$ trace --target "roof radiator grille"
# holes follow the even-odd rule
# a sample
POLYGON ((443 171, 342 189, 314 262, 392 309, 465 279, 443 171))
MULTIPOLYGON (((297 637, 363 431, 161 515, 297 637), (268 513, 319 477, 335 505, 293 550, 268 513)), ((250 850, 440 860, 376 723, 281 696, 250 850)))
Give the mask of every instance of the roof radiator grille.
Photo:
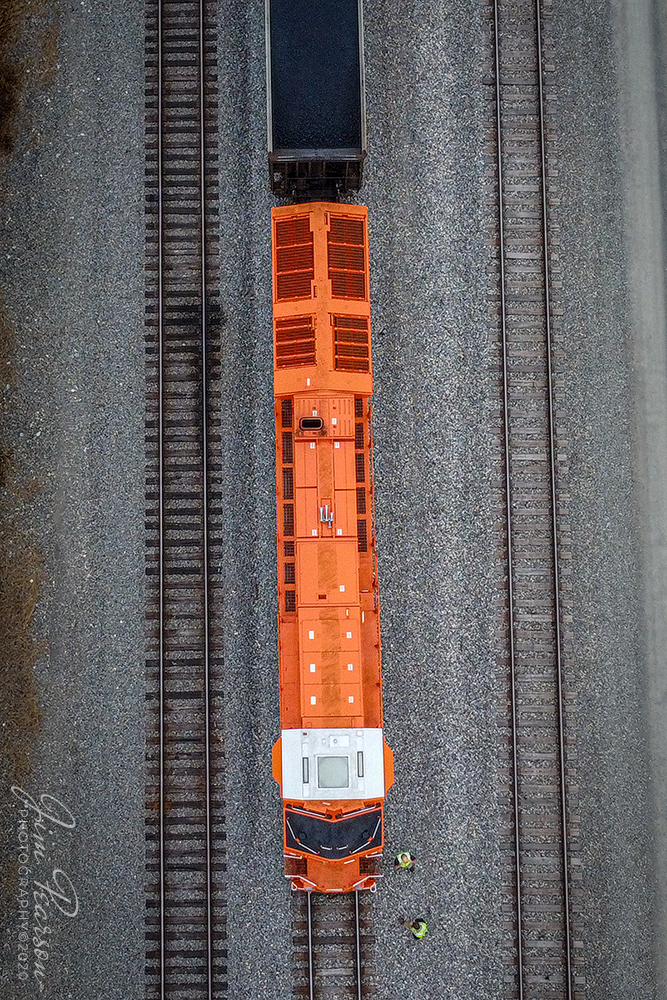
POLYGON ((275 340, 276 364, 279 369, 309 365, 315 365, 315 333, 314 316, 298 316, 275 320, 275 340))
POLYGON ((369 323, 366 317, 333 316, 334 333, 335 369, 341 371, 370 372, 370 346, 369 323))

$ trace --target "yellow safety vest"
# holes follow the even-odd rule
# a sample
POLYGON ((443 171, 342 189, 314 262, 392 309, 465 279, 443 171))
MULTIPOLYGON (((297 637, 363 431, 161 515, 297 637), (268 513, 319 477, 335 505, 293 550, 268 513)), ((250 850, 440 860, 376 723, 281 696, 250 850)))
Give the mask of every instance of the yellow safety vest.
POLYGON ((398 861, 401 868, 405 868, 409 867, 412 862, 411 855, 407 852, 401 852, 396 859, 398 861), (407 860, 404 859, 407 858, 407 860))
POLYGON ((425 937, 428 931, 427 925, 425 921, 419 921, 419 925, 418 929, 413 929, 413 933, 416 938, 420 939, 425 937))

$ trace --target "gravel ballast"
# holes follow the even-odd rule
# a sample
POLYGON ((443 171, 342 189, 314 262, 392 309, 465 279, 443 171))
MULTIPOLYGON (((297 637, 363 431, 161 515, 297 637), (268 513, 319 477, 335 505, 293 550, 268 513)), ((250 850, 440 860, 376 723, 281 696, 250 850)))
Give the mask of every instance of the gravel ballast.
MULTIPOLYGON (((35 630, 45 650, 35 666, 42 729, 30 750, 32 769, 22 785, 37 803, 44 794, 56 796, 77 822, 73 829, 48 821, 44 858, 34 856, 35 809, 22 817, 19 802, 8 792, 16 777, 2 769, 3 878, 10 878, 20 855, 23 818, 29 834, 29 884, 69 885, 55 870, 63 870, 79 900, 76 917, 58 911, 51 897, 45 921, 35 919, 30 895, 30 937, 36 922, 47 926, 43 975, 34 978, 33 944, 29 943, 28 982, 20 980, 20 894, 2 915, 1 997, 36 996, 43 981, 45 996, 119 998, 141 995, 143 975, 144 776, 143 523, 143 20, 140 7, 125 2, 103 11, 96 4, 78 3, 62 10, 56 21, 55 81, 44 89, 28 87, 16 151, 4 168, 0 280, 5 311, 16 332, 16 381, 7 393, 1 434, 12 448, 19 477, 38 479, 43 489, 19 514, 43 557, 43 580, 35 630)), ((36 21, 30 36, 35 49, 52 21, 36 21)), ((69 914, 76 904, 60 903, 69 914)))
MULTIPOLYGON (((483 8, 469 0, 408 6, 369 0, 364 5, 369 152, 360 200, 369 207, 375 388, 375 463, 386 735, 396 754, 396 784, 387 797, 385 873, 373 902, 379 995, 387 1000, 438 997, 503 998, 499 732, 505 707, 498 685, 499 638, 504 610, 498 589, 500 461, 489 422, 499 418, 497 324, 489 282, 496 263, 487 158, 492 114, 483 8), (393 854, 408 848, 420 859, 414 872, 393 872, 393 854), (429 922, 428 938, 414 942, 401 921, 420 915, 429 922)), ((104 11, 84 2, 61 11, 56 78, 50 89, 30 92, 20 145, 6 164, 0 259, 0 291, 17 336, 16 381, 7 394, 1 429, 21 472, 44 487, 21 513, 45 561, 35 631, 46 647, 35 668, 42 719, 26 791, 57 796, 76 817, 76 829, 55 828, 41 875, 61 866, 76 887, 80 910, 74 919, 56 913, 47 970, 47 996, 121 998, 143 996, 144 910, 144 700, 143 13, 126 2, 104 11)), ((648 523, 642 478, 655 446, 642 406, 650 345, 638 359, 637 275, 643 273, 635 232, 632 122, 653 96, 630 72, 645 59, 651 36, 624 17, 632 0, 565 1, 553 19, 552 121, 557 135, 560 303, 559 419, 568 450, 571 535, 571 649, 576 698, 585 996, 599 1000, 654 998, 652 895, 654 883, 647 730, 647 661, 658 679, 664 654, 649 653, 644 606, 646 523, 660 536, 659 503, 648 523)), ((271 323, 270 196, 266 155, 263 1, 223 0, 218 9, 220 216, 224 473, 226 680, 222 726, 227 745, 228 942, 229 996, 276 1000, 291 993, 291 893, 283 877, 279 792, 271 776, 271 746, 279 733, 271 323)), ((17 978, 18 918, 15 910, 3 914, 0 997, 33 996, 17 978)), ((19 808, 7 773, 2 794, 3 870, 17 866, 19 808)))

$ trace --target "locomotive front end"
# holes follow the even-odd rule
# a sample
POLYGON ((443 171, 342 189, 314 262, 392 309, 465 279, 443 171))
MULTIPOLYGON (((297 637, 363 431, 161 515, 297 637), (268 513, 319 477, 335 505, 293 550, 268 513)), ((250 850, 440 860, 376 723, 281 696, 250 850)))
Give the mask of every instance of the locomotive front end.
POLYGON ((393 756, 379 729, 285 730, 274 748, 274 775, 281 785, 284 807, 285 868, 294 888, 334 892, 373 888, 378 875, 383 844, 383 802, 386 789, 393 781, 393 756))

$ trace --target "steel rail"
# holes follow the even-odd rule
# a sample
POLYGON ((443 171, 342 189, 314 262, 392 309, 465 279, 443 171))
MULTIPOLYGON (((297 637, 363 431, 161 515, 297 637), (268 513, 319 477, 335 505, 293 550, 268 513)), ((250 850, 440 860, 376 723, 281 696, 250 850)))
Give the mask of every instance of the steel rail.
POLYGON ((494 44, 496 99, 496 132, 498 191, 498 219, 500 278, 503 395, 503 411, 505 462, 506 532, 507 539, 509 640, 511 691, 513 781, 514 824, 517 924, 516 931, 518 1000, 523 1000, 523 925, 520 856, 519 794, 518 767, 516 660, 514 625, 515 619, 514 592, 512 574, 513 557, 512 538, 512 496, 510 466, 510 443, 507 327, 503 179, 501 139, 502 134, 501 111, 499 31, 499 0, 494 0, 494 44))
MULTIPOLYGON (((207 267, 206 238, 205 53, 205 1, 199 0, 199 144, 200 191, 201 345, 202 488, 203 605, 204 731, 204 741, 206 800, 206 845, 207 997, 212 1000, 214 995, 213 942, 213 882, 211 848, 212 840, 210 727, 210 647, 209 602, 208 477, 207 316, 206 271, 207 267)), ((157 0, 158 22, 157 55, 158 63, 157 86, 157 117, 158 317, 158 447, 159 481, 158 487, 159 633, 159 813, 160 955, 160 998, 166 1000, 167 995, 166 975, 165 860, 165 731, 164 693, 165 675, 165 613, 164 466, 164 366, 165 344, 164 306, 163 129, 163 0, 157 0)))
POLYGON ((572 1000, 572 968, 571 939, 572 933, 570 915, 568 849, 564 722, 564 704, 558 542, 556 462, 554 407, 552 380, 552 346, 548 225, 546 149, 543 76, 541 0, 535 0, 538 59, 540 145, 541 159, 543 262, 543 269, 545 296, 545 320, 547 372, 550 470, 550 481, 552 516, 553 586, 555 598, 554 612, 556 643, 556 666, 559 744, 560 782, 560 796, 563 863, 562 867, 565 919, 565 940, 567 987, 567 1000, 572 1000))
MULTIPOLYGON (((572 1000, 572 969, 566 787, 562 645, 558 542, 555 427, 554 412, 550 280, 545 111, 543 73, 541 0, 535 0, 538 94, 538 111, 540 138, 541 205, 546 356, 551 518, 551 546, 553 561, 554 626, 555 638, 558 727, 564 930, 567 1000, 572 1000)), ((523 999, 523 926, 521 896, 517 713, 514 614, 513 563, 510 464, 510 448, 507 321, 506 307, 505 244, 503 187, 499 30, 499 0, 494 0, 494 47, 496 86, 496 126, 498 185, 498 215, 503 373, 503 412, 505 455, 505 489, 507 510, 506 521, 508 557, 508 607, 510 623, 510 653, 514 819, 514 845, 516 874, 518 997, 523 999)))
POLYGON ((159 645, 158 653, 159 661, 159 874, 160 896, 159 936, 160 942, 160 998, 164 1000, 166 987, 165 944, 165 810, 164 768, 165 748, 164 690, 165 620, 164 539, 164 418, 163 405, 164 383, 163 362, 164 352, 163 293, 163 121, 162 114, 163 64, 162 41, 162 0, 158 0, 158 36, 157 133, 157 205, 158 227, 158 401, 158 463, 159 467, 158 500, 158 513, 159 613, 158 617, 159 645))
POLYGON ((312 903, 312 892, 306 892, 307 902, 307 920, 308 942, 308 970, 309 992, 309 1000, 315 1000, 314 985, 314 967, 312 923, 313 918, 312 903))
POLYGON ((356 954, 356 966, 357 996, 357 1000, 362 1000, 363 996, 362 983, 361 938, 360 915, 360 907, 359 890, 355 891, 355 932, 356 954))
POLYGON ((205 23, 204 0, 199 1, 199 23, 200 147, 201 257, 201 385, 202 401, 201 405, 202 421, 202 527, 204 616, 203 651, 204 663, 205 766, 206 804, 206 863, 207 899, 208 997, 213 1000, 213 945, 212 870, 211 847, 212 839, 211 816, 210 706, 209 567, 208 522, 208 411, 207 386, 207 304, 206 271, 207 265, 206 242, 206 197, 205 100, 206 96, 205 71, 205 23))

